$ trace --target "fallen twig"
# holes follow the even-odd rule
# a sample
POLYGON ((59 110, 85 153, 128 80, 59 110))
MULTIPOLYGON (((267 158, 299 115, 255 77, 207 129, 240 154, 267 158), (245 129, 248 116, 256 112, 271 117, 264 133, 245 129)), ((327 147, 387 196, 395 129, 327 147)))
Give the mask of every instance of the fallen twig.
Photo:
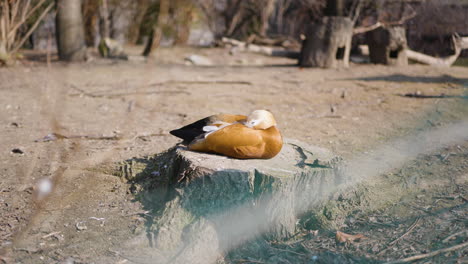
POLYGON ((61 231, 56 231, 58 232, 53 232, 46 235, 42 236, 42 239, 45 239, 50 237, 55 236, 61 233, 61 231))
MULTIPOLYGON (((161 84, 166 84, 170 83, 175 84, 232 84, 249 85, 253 85, 251 82, 247 81, 225 81, 221 80, 207 81, 184 81, 170 80, 163 83, 161 84)), ((162 83, 157 83, 160 84, 162 83)))
POLYGON ((464 234, 468 232, 468 230, 465 230, 458 232, 449 236, 441 241, 444 243, 447 243, 449 241, 453 238, 460 235, 464 234))
POLYGON ((165 93, 170 94, 174 94, 181 93, 190 94, 189 92, 183 91, 152 91, 140 92, 136 91, 134 92, 113 93, 104 94, 83 92, 76 94, 70 94, 70 96, 82 96, 82 95, 94 98, 103 98, 101 97, 110 98, 121 97, 125 96, 136 95, 141 95, 158 94, 165 93))
POLYGON ((251 263, 264 264, 265 262, 255 260, 239 259, 235 259, 237 260, 233 260, 233 262, 240 263, 251 263))
POLYGON ((447 248, 442 249, 434 251, 429 253, 417 255, 410 257, 394 261, 389 262, 385 263, 387 264, 408 263, 417 260, 433 257, 440 254, 444 253, 458 250, 468 246, 468 242, 466 242, 461 244, 447 248))
POLYGON ((35 140, 34 142, 45 142, 54 141, 62 139, 78 139, 97 140, 118 140, 122 139, 121 137, 117 135, 109 136, 86 135, 73 135, 67 136, 57 133, 51 133, 40 139, 35 140))
POLYGON ((389 243, 389 246, 392 246, 393 245, 407 235, 416 227, 420 220, 420 217, 418 217, 414 222, 408 229, 405 233, 398 238, 389 243))
POLYGON ((400 240, 406 236, 416 227, 420 220, 420 217, 418 217, 408 229, 404 234, 399 237, 388 244, 385 249, 384 249, 377 254, 377 256, 379 256, 383 254, 385 252, 393 245, 400 240))
POLYGON ((274 248, 276 250, 284 252, 286 252, 302 256, 305 256, 305 254, 296 252, 291 250, 277 248, 275 247, 271 247, 274 248))
MULTIPOLYGON (((70 135, 68 136, 57 133, 51 133, 40 139, 35 140, 34 142, 45 142, 54 141, 62 139, 74 139, 95 140, 121 140, 126 139, 119 135, 106 136, 92 135, 70 135)), ((166 136, 169 134, 159 133, 146 133, 144 134, 138 134, 134 136, 129 138, 129 139, 133 140, 139 138, 143 139, 148 137, 159 136, 166 136)))
MULTIPOLYGON (((180 94, 182 93, 190 95, 190 93, 186 91, 180 90, 145 90, 145 88, 135 89, 127 89, 127 91, 117 92, 115 93, 116 89, 108 89, 99 91, 91 92, 86 91, 80 88, 75 85, 69 85, 79 93, 70 93, 69 96, 85 96, 93 98, 113 98, 134 95, 164 94, 180 94)), ((160 86, 171 84, 178 84, 193 85, 204 84, 208 85, 212 84, 231 85, 253 85, 252 82, 246 81, 235 81, 213 80, 189 81, 169 80, 167 81, 154 83, 147 85, 147 87, 160 86)))

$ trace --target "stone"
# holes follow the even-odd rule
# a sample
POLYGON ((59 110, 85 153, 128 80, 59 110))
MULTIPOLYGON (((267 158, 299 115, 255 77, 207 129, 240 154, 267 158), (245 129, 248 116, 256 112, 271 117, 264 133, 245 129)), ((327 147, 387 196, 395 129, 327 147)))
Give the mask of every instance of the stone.
POLYGON ((122 59, 127 60, 128 56, 125 52, 123 46, 116 40, 109 38, 103 38, 100 43, 98 47, 99 52, 101 56, 105 58, 118 59, 122 59))
POLYGON ((194 54, 189 56, 184 59, 188 64, 202 66, 209 66, 213 65, 213 63, 209 58, 199 55, 194 54))

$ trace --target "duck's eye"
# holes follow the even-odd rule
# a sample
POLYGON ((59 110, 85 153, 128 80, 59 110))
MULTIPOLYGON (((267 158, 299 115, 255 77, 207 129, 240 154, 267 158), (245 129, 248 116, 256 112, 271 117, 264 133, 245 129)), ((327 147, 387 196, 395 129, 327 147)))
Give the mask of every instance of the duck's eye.
POLYGON ((249 122, 248 120, 248 125, 249 127, 253 127, 259 124, 259 121, 257 120, 250 120, 249 122))

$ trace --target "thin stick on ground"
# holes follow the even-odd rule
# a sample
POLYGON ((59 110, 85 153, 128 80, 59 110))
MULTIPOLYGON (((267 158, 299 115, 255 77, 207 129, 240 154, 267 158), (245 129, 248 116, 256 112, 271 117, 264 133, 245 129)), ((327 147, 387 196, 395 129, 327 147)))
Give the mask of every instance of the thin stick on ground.
POLYGON ((467 96, 459 95, 448 95, 441 93, 443 94, 437 95, 429 95, 417 93, 408 93, 404 94, 400 94, 399 96, 412 98, 423 99, 431 99, 450 98, 459 98, 464 99, 468 98, 467 96))
POLYGON ((417 255, 410 257, 390 262, 385 263, 387 264, 407 263, 410 262, 426 258, 434 257, 435 256, 443 253, 455 251, 464 248, 468 246, 468 242, 466 242, 461 244, 447 248, 442 249, 434 251, 429 253, 417 255))
POLYGON ((387 247, 376 255, 379 256, 381 255, 389 249, 389 247, 393 245, 400 240, 410 233, 417 225, 419 223, 420 217, 418 217, 408 229, 405 233, 396 239, 389 243, 387 247))
POLYGON ((468 233, 468 230, 465 230, 458 232, 449 236, 441 241, 444 243, 447 243, 449 241, 453 238, 463 234, 468 233))

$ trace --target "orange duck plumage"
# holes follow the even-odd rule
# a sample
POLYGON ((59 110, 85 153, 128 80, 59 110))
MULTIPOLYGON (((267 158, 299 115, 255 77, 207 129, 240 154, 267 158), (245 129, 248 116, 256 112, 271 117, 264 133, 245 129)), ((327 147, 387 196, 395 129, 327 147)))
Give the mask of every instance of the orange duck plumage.
POLYGON ((219 154, 240 159, 268 159, 274 157, 280 152, 283 143, 281 134, 277 127, 276 121, 271 113, 265 110, 257 110, 252 112, 249 116, 237 115, 214 115, 200 120, 176 130, 169 132, 173 135, 183 139, 188 146, 188 150, 219 154))

